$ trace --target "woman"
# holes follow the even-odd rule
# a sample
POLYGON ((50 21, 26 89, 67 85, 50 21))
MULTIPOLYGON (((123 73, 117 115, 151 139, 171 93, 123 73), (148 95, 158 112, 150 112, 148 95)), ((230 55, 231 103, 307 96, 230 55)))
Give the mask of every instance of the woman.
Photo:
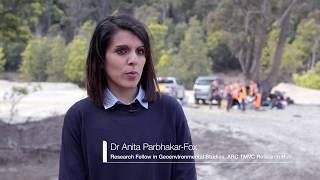
POLYGON ((66 114, 63 126, 59 176, 59 180, 166 180, 196 180, 196 174, 194 162, 192 158, 194 147, 191 142, 191 136, 183 110, 176 100, 166 95, 158 95, 155 72, 153 66, 149 36, 143 24, 130 16, 110 16, 98 23, 91 40, 86 66, 87 80, 87 89, 88 97, 74 104, 66 114))

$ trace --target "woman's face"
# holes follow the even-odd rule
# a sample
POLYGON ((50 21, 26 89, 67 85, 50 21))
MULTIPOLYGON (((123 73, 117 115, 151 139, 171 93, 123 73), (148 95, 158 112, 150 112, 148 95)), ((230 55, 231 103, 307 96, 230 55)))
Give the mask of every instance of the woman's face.
POLYGON ((145 55, 145 49, 143 44, 141 40, 135 35, 131 32, 126 30, 119 30, 112 36, 110 45, 106 51, 106 61, 105 65, 106 73, 108 84, 109 89, 118 90, 126 90, 133 89, 137 88, 138 83, 139 83, 146 60, 145 55))

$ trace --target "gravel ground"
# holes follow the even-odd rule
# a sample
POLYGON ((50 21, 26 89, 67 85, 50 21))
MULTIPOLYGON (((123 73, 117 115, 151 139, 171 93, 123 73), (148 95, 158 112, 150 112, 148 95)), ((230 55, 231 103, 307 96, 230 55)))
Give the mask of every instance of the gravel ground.
POLYGON ((199 180, 216 179, 244 179, 248 180, 255 179, 284 180, 282 179, 310 180, 320 179, 320 160, 319 153, 320 135, 318 131, 320 127, 320 106, 300 106, 294 105, 282 110, 248 111, 244 113, 235 110, 228 113, 222 110, 213 109, 209 111, 207 107, 202 107, 198 109, 185 108, 186 115, 189 119, 189 123, 192 131, 194 144, 199 144, 199 149, 197 153, 202 154, 207 153, 224 155, 226 157, 232 154, 245 155, 252 154, 257 156, 263 154, 267 157, 279 155, 286 155, 283 158, 270 160, 253 158, 249 159, 244 158, 216 160, 214 163, 198 163, 198 176, 199 180))
MULTIPOLYGON (((227 159, 204 160, 197 163, 198 180, 208 180, 215 179, 219 180, 232 179, 240 179, 249 180, 254 179, 283 180, 287 179, 294 180, 315 180, 320 178, 320 167, 319 148, 320 140, 318 129, 320 128, 319 115, 319 107, 315 106, 291 106, 284 110, 249 111, 244 113, 234 110, 228 113, 223 110, 219 110, 215 108, 211 110, 206 106, 202 106, 198 108, 185 107, 184 109, 189 122, 193 138, 194 144, 199 146, 196 155, 206 154, 223 156, 227 159), (238 159, 228 159, 227 156, 232 154, 238 154, 239 155, 252 154, 256 155, 260 154, 269 155, 285 154, 286 158, 274 160, 264 159, 248 159, 239 157, 238 159)), ((1 137, 0 144, 0 176, 2 180, 12 180, 35 179, 33 180, 57 179, 61 128, 63 120, 63 116, 57 116, 41 121, 14 125, 0 124, 0 131, 1 137)))
MULTIPOLYGON (((227 180, 231 179, 238 180, 264 179, 273 180, 312 180, 320 179, 320 160, 319 153, 320 136, 318 132, 320 128, 320 105, 292 105, 283 110, 265 109, 258 111, 251 110, 244 112, 233 110, 229 112, 214 107, 210 110, 208 106, 197 106, 192 103, 192 92, 187 92, 188 97, 184 102, 184 110, 188 120, 192 135, 194 144, 198 146, 196 154, 201 155, 208 154, 219 158, 197 160, 197 171, 199 180, 227 180)), ((0 174, 1 180, 52 180, 57 179, 61 129, 63 121, 63 115, 57 115, 47 118, 42 118, 50 115, 49 111, 44 111, 50 106, 54 110, 54 100, 61 102, 62 98, 66 103, 59 106, 61 112, 83 95, 83 91, 71 84, 64 84, 58 86, 53 84, 41 85, 44 89, 31 96, 37 97, 36 108, 31 108, 34 104, 28 105, 33 98, 27 97, 23 99, 24 105, 19 110, 19 119, 12 124, 0 123, 0 174), (27 118, 25 110, 30 110, 29 115, 31 119, 40 121, 20 123, 27 118), (57 93, 52 96, 47 95, 52 93, 57 93), (69 97, 64 96, 67 93, 69 97)), ((1 106, 0 119, 5 119, 4 109, 8 107, 1 106)), ((0 80, 1 94, 4 90, 0 80)), ((9 83, 5 89, 10 89, 9 83)))

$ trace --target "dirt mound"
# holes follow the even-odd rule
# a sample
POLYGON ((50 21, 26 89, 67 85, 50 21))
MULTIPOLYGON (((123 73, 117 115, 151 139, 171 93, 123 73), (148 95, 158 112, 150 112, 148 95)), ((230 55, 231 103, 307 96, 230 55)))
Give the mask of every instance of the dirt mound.
POLYGON ((17 179, 17 180, 24 179, 24 177, 33 177, 41 179, 49 179, 57 177, 58 169, 58 163, 61 140, 61 133, 63 121, 63 116, 56 116, 54 117, 47 118, 42 121, 10 125, 4 123, 0 123, 0 145, 0 176, 2 180, 17 179))
MULTIPOLYGON (((64 114, 70 106, 79 100, 86 97, 86 91, 80 88, 76 85, 71 83, 64 83, 42 82, 15 82, 0 80, 0 119, 6 122, 10 122, 12 124, 18 123, 22 123, 28 121, 37 121, 42 120, 47 117, 55 116, 64 114), (12 105, 13 100, 6 100, 3 98, 6 94, 8 98, 12 93, 12 87, 22 87, 28 89, 29 94, 21 97, 21 101, 14 107, 16 112, 13 118, 11 119, 10 109, 12 105)), ((15 100, 20 99, 16 97, 15 100)))
POLYGON ((289 96, 291 98, 298 104, 315 105, 320 105, 320 90, 309 89, 307 88, 297 86, 292 84, 285 83, 281 83, 272 89, 272 92, 278 91, 284 93, 285 96, 289 96))

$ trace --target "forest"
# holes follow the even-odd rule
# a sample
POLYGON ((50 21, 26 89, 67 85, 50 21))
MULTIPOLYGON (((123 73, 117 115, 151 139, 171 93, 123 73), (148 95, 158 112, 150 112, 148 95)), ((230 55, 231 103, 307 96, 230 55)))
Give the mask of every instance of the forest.
POLYGON ((158 76, 175 76, 182 81, 186 87, 191 88, 194 79, 198 76, 218 73, 239 72, 248 80, 254 80, 260 83, 264 91, 269 92, 278 82, 288 82, 309 88, 320 89, 320 0, 171 0, 10 0, 0 0, 0 78, 7 72, 17 72, 26 81, 74 82, 80 86, 84 84, 85 74, 85 64, 89 42, 93 31, 97 22, 109 15, 126 14, 134 16, 140 20, 148 27, 152 40, 155 67, 158 76))

